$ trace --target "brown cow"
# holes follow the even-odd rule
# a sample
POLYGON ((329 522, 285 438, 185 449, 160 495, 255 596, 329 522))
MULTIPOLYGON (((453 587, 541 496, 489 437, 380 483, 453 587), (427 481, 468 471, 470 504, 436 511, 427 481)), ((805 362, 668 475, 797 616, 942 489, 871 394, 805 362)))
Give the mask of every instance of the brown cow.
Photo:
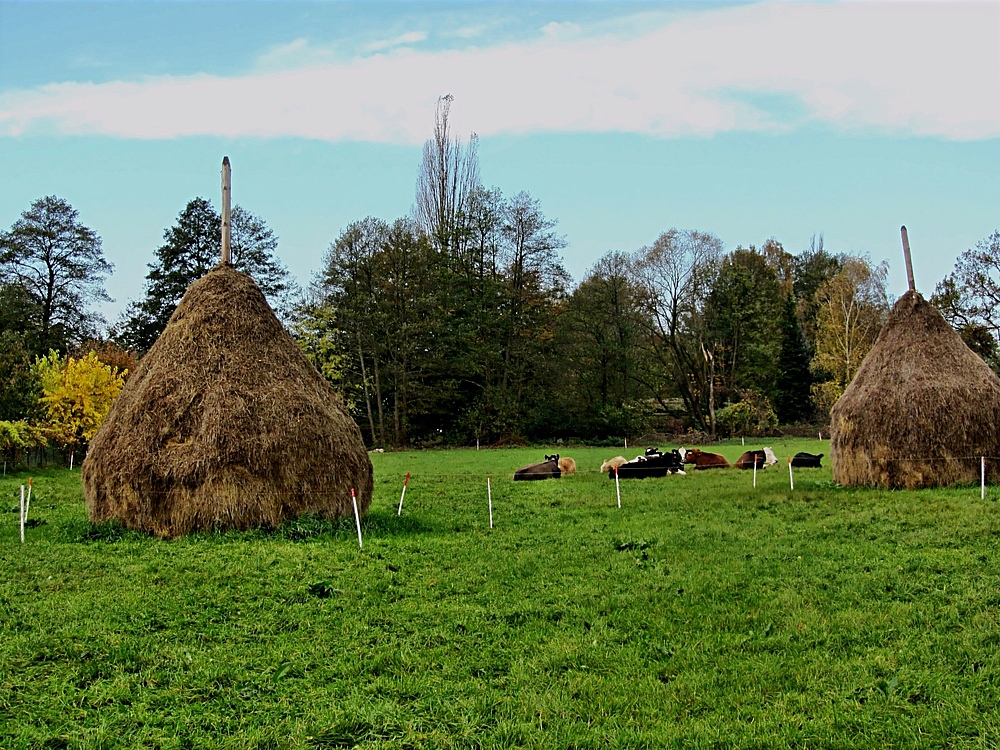
POLYGON ((684 463, 689 464, 694 464, 696 470, 700 470, 718 468, 730 468, 730 464, 726 458, 719 454, 705 452, 698 449, 691 449, 686 451, 684 463))
POLYGON ((558 459, 558 466, 561 473, 564 476, 568 474, 572 474, 576 472, 576 463, 574 459, 570 457, 562 457, 558 459))

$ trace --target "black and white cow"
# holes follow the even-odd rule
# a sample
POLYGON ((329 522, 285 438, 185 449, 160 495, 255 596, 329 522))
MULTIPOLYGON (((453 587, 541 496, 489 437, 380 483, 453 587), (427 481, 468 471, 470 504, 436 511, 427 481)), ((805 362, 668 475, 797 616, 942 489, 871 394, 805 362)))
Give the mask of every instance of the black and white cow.
POLYGON ((742 454, 734 464, 735 468, 742 469, 762 469, 777 463, 777 458, 770 447, 766 447, 762 449, 747 451, 742 454))
MULTIPOLYGON (((655 448, 650 448, 645 451, 645 454, 618 466, 616 475, 620 478, 636 478, 661 477, 667 474, 685 474, 683 467, 684 454, 676 449, 664 454, 655 448)), ((616 474, 614 467, 608 471, 609 479, 614 479, 616 474)))

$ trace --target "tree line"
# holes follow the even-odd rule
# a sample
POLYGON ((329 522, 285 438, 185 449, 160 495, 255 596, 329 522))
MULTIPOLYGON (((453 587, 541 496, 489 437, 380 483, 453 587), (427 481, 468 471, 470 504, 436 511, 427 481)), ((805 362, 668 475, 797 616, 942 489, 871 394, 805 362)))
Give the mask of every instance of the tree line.
MULTIPOLYGON (((309 357, 342 394, 370 446, 494 443, 563 437, 611 438, 660 431, 696 430, 711 435, 767 433, 782 424, 822 422, 875 341, 892 301, 886 291, 887 266, 862 255, 828 252, 820 234, 799 254, 788 253, 776 239, 726 252, 720 239, 708 231, 669 228, 646 247, 606 252, 575 285, 560 257, 567 244, 538 201, 525 191, 507 194, 480 179, 476 137, 454 138, 449 126, 450 96, 438 101, 433 135, 424 145, 412 213, 391 221, 369 217, 350 222, 331 243, 307 290, 299 290, 277 258, 278 241, 264 220, 237 205, 232 216, 233 264, 253 277, 309 357)), ((64 392, 98 380, 106 396, 156 340, 188 285, 218 262, 220 216, 207 199, 189 201, 155 250, 141 293, 110 326, 91 307, 108 299, 102 283, 114 269, 104 258, 100 240, 64 199, 50 196, 37 200, 0 239, 0 423, 42 426, 61 445, 86 442, 92 422, 52 410, 59 372, 64 392), (69 372, 81 364, 108 367, 100 380, 69 372)), ((954 272, 939 283, 931 300, 974 350, 999 371, 1000 231, 959 256, 954 272)))
POLYGON ((309 290, 308 302, 298 309, 292 329, 319 368, 336 382, 371 445, 464 444, 545 437, 638 435, 653 429, 696 429, 711 435, 773 429, 777 422, 808 422, 829 408, 850 381, 889 311, 885 267, 864 258, 826 252, 821 236, 796 257, 774 240, 725 253, 720 239, 708 232, 670 228, 646 248, 606 253, 574 288, 559 253, 567 244, 537 201, 524 191, 509 196, 480 182, 475 136, 465 143, 451 135, 448 120, 450 98, 439 100, 433 137, 425 143, 412 216, 390 222, 370 217, 350 223, 331 244, 309 290))

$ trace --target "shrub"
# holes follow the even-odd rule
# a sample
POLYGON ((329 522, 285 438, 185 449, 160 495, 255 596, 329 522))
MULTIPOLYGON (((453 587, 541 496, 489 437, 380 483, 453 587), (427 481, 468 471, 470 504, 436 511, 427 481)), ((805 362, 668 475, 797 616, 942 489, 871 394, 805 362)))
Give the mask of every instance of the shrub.
POLYGON ((767 398, 759 393, 745 394, 744 400, 727 406, 716 412, 716 424, 718 431, 728 436, 742 435, 757 436, 764 436, 770 434, 777 428, 778 420, 767 398))

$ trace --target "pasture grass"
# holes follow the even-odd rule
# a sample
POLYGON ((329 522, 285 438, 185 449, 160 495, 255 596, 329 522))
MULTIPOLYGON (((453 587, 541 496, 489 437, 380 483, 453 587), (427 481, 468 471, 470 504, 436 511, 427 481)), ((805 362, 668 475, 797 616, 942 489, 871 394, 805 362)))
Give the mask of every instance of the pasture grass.
MULTIPOLYGON (((552 448, 374 454, 376 488, 359 551, 353 518, 334 523, 304 517, 273 531, 195 535, 169 542, 88 521, 76 471, 37 471, 25 544, 18 542, 18 490, 27 473, 0 478, 0 748, 987 748, 1000 746, 1000 509, 997 488, 962 487, 910 493, 837 488, 828 468, 797 471, 792 492, 785 463, 758 473, 728 470, 622 482, 619 510, 613 482, 596 471, 602 460, 622 451, 599 448, 560 449, 577 460, 579 474, 554 481, 512 483, 513 469, 542 458, 552 448), (405 473, 412 473, 401 517, 396 511, 405 473), (487 476, 491 486, 495 527, 489 528, 487 476)), ((772 443, 780 459, 799 450, 829 453, 828 442, 791 440, 772 443)), ((732 460, 743 450, 737 442, 717 449, 732 460)))

